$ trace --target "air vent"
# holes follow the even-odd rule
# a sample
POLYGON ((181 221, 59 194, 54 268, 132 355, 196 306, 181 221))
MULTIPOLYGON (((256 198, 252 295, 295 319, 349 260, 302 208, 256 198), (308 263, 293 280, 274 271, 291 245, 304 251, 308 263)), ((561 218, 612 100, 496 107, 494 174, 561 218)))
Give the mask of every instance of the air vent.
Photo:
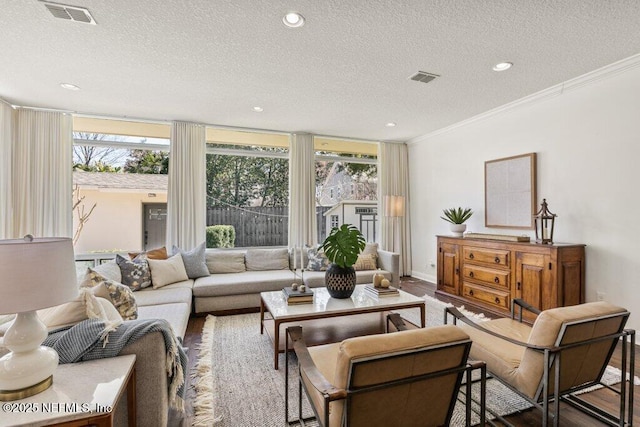
POLYGON ((435 79, 436 78, 440 76, 422 71, 418 71, 418 72, 411 76, 410 79, 416 81, 424 83, 428 83, 435 79))
POLYGON ((42 2, 45 6, 51 13, 54 17, 62 19, 96 25, 96 22, 93 18, 88 9, 79 7, 59 4, 47 2, 42 2))

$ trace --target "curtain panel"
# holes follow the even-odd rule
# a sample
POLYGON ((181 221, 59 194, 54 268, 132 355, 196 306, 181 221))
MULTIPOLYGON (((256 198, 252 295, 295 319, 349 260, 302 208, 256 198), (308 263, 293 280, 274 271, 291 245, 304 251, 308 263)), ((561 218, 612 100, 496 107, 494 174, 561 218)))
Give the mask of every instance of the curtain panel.
POLYGON ((173 122, 171 128, 168 184, 167 229, 167 245, 169 249, 174 245, 186 250, 190 250, 205 240, 206 216, 206 140, 205 129, 203 125, 181 122, 173 122))
POLYGON ((300 247, 306 245, 313 245, 317 244, 316 217, 315 181, 315 153, 313 135, 300 133, 292 135, 290 140, 289 155, 289 217, 288 240, 289 247, 300 247))
POLYGON ((12 237, 16 238, 29 234, 39 237, 73 237, 72 201, 72 116, 65 113, 24 109, 18 109, 15 113, 11 176, 13 220, 12 237))
POLYGON ((12 170, 12 137, 14 109, 6 102, 0 100, 0 239, 6 239, 12 237, 12 230, 13 226, 12 217, 12 182, 11 178, 12 170))
POLYGON ((408 157, 408 150, 406 144, 400 143, 390 143, 382 142, 380 145, 378 161, 378 195, 382 216, 380 217, 381 245, 383 249, 395 252, 400 254, 400 276, 411 274, 411 256, 410 223, 408 157), (386 206, 390 201, 395 199, 387 196, 399 196, 403 205, 401 210, 396 206, 386 206))

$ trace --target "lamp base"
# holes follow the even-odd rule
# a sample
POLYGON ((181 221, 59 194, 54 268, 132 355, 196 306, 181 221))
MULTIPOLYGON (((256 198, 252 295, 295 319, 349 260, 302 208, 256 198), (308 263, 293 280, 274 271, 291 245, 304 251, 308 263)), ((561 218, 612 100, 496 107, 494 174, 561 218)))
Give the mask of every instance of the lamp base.
POLYGON ((0 390, 0 401, 11 401, 23 399, 37 394, 42 392, 51 386, 53 382, 53 375, 40 382, 31 386, 16 390, 0 390))

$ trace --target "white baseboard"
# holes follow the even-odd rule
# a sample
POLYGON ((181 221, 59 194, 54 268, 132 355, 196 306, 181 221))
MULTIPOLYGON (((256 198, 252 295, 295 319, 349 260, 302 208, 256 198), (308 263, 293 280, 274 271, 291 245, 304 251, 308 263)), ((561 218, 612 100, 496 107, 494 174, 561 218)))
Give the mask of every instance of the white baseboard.
POLYGON ((429 282, 433 284, 437 284, 437 280, 436 276, 417 271, 412 271, 410 276, 429 282))

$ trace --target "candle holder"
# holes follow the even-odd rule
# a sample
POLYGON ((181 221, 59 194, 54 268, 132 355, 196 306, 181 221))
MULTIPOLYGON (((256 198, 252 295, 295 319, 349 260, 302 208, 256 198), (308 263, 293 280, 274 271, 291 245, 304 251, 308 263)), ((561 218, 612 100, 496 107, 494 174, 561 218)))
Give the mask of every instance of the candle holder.
POLYGON ((549 211, 546 199, 543 199, 540 210, 534 215, 536 242, 543 244, 553 244, 553 237, 556 214, 549 211))

